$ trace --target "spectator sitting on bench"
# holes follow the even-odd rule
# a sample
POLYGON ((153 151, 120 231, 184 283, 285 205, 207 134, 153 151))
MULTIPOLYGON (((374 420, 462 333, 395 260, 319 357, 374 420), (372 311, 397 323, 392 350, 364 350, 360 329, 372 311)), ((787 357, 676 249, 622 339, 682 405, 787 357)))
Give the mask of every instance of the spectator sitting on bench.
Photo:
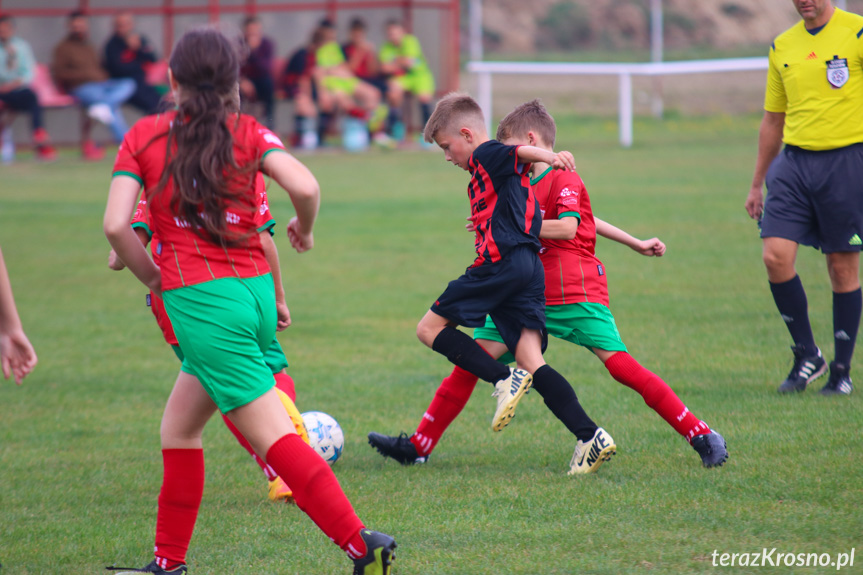
POLYGON ((347 60, 347 65, 358 78, 376 87, 382 94, 386 94, 387 86, 386 76, 382 74, 376 47, 367 39, 367 24, 361 17, 356 17, 351 20, 349 27, 349 41, 341 47, 347 60))
POLYGON ((331 94, 321 87, 315 75, 316 60, 315 55, 318 48, 324 43, 324 32, 320 29, 316 29, 307 45, 296 50, 289 58, 280 81, 280 86, 286 99, 294 100, 294 130, 291 141, 292 146, 311 150, 324 141, 327 130, 332 120, 335 103, 331 94), (315 131, 315 120, 317 116, 317 131, 315 131))
POLYGON ((0 101, 8 110, 28 112, 31 116, 32 134, 36 157, 42 160, 52 160, 56 158, 56 152, 50 144, 48 135, 43 124, 43 111, 35 93, 29 86, 33 80, 36 62, 31 48, 26 41, 15 35, 14 21, 10 15, 0 15, 0 101))
POLYGON ((320 77, 320 86, 332 94, 337 106, 350 116, 366 122, 375 142, 385 146, 391 143, 387 135, 383 130, 387 107, 381 105, 381 92, 374 86, 358 78, 349 68, 341 47, 336 40, 337 36, 335 25, 329 20, 323 20, 319 28, 323 34, 323 43, 316 51, 316 77, 320 77))
POLYGON ((135 91, 127 102, 148 115, 158 112, 161 96, 158 90, 146 82, 146 66, 157 61, 156 56, 146 37, 134 31, 134 23, 132 14, 128 12, 119 12, 114 19, 114 34, 105 45, 104 56, 105 68, 112 79, 129 78, 135 81, 136 85, 135 91))
POLYGON ((77 98, 86 108, 89 116, 107 125, 110 129, 116 143, 121 143, 128 128, 119 107, 132 96, 136 88, 135 81, 129 78, 109 79, 107 74, 101 66, 97 51, 88 39, 88 21, 84 12, 74 11, 69 15, 67 23, 69 32, 68 36, 55 47, 52 65, 52 75, 58 87, 77 98))
POLYGON ((387 42, 382 45, 379 55, 383 72, 389 76, 387 95, 390 113, 388 121, 390 133, 403 133, 402 108, 405 93, 413 93, 417 98, 421 107, 423 127, 428 121, 432 110, 431 104, 435 89, 434 77, 426 61, 419 41, 416 36, 407 33, 403 24, 396 20, 391 20, 386 23, 386 32, 387 42))
POLYGON ((257 16, 249 16, 244 20, 242 42, 248 50, 248 56, 241 65, 240 74, 240 93, 244 104, 250 100, 256 100, 262 103, 264 107, 264 123, 271 131, 275 131, 275 84, 273 76, 273 61, 275 53, 274 43, 271 39, 263 35, 262 23, 257 16))

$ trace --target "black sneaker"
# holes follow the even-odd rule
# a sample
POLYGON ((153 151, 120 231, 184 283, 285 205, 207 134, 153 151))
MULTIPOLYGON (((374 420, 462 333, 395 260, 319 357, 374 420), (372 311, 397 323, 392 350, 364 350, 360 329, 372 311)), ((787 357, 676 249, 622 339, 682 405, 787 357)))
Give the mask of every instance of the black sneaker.
POLYGON ((830 362, 830 373, 828 381, 820 391, 821 395, 850 395, 853 390, 852 381, 849 374, 849 368, 842 364, 838 364, 835 362, 830 362))
POLYGON ((158 565, 155 559, 149 564, 142 568, 116 567, 112 566, 106 567, 106 570, 113 571, 118 571, 117 575, 130 575, 136 573, 148 573, 162 575, 185 575, 187 572, 187 566, 182 564, 170 570, 166 570, 158 566, 158 565))
POLYGON ((710 433, 695 436, 691 441, 691 445, 701 457, 703 466, 707 468, 722 466, 729 456, 726 443, 723 437, 715 431, 708 432, 710 433))
POLYGON ((386 534, 366 529, 361 529, 361 535, 367 547, 367 552, 365 556, 359 559, 353 559, 354 565, 353 575, 390 575, 392 564, 395 559, 395 550, 397 545, 393 537, 386 534))
POLYGON ((801 392, 805 390, 808 384, 819 378, 827 372, 827 364, 822 355, 819 348, 817 355, 808 356, 804 356, 805 348, 802 344, 791 346, 794 357, 794 363, 788 376, 778 389, 778 393, 788 393, 801 392))
POLYGON ((403 465, 408 465, 424 463, 428 460, 428 456, 419 456, 418 452, 406 433, 402 433, 397 437, 392 437, 372 432, 368 434, 368 440, 369 444, 385 457, 389 457, 397 461, 403 465))

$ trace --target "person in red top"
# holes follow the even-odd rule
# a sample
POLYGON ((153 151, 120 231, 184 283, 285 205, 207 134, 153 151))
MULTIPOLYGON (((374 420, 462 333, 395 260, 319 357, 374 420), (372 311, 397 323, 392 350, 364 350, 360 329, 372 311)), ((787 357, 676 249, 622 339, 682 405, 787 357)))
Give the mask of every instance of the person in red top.
MULTIPOLYGON (((272 237, 275 222, 270 213, 263 176, 259 173, 256 178, 258 205, 255 215, 257 230, 260 235, 263 248, 273 274, 279 320, 277 331, 282 331, 290 325, 290 313, 285 301, 284 291, 281 280, 277 249, 272 237)), ((296 396, 294 382, 286 371, 288 363, 278 341, 275 337, 265 355, 265 361, 272 371, 279 397, 301 437, 308 442, 308 436, 300 413, 295 406, 296 396)), ((259 457, 251 446, 229 419, 223 413, 222 418, 242 447, 246 449, 261 469, 268 481, 268 498, 273 501, 294 501, 289 487, 264 460, 259 457)), ((146 198, 140 198, 131 224, 144 246, 151 245, 151 253, 154 264, 159 266, 162 246, 158 236, 153 233, 146 198)), ((184 356, 164 307, 163 300, 151 291, 147 297, 147 302, 165 339, 182 363, 184 356)), ((112 249, 109 255, 109 268, 119 271, 126 267, 112 249)))
MULTIPOLYGON (((554 171, 547 164, 534 162, 531 186, 543 215, 540 257, 545 271, 547 328, 551 335, 588 348, 600 359, 616 380, 640 393, 647 404, 690 443, 700 456, 705 467, 721 466, 728 456, 724 439, 691 413, 672 390, 660 377, 644 368, 628 354, 610 310, 605 268, 595 254, 596 234, 618 241, 645 255, 663 256, 666 247, 656 238, 640 241, 619 229, 593 217, 589 196, 582 180, 576 172, 554 171)), ((405 464, 425 462, 445 430, 466 404, 477 382, 472 374, 456 368, 442 383, 414 435, 399 442, 402 448, 391 456, 405 464)), ((535 100, 518 107, 500 122, 497 138, 511 145, 528 144, 549 150, 553 149, 556 129, 553 119, 539 101, 535 100)), ((493 321, 489 318, 484 326, 473 331, 478 343, 494 357, 501 358, 507 350, 493 321)), ((570 474, 578 473, 577 448, 571 464, 570 474)))
POLYGON ((297 214, 286 227, 291 244, 299 253, 314 247, 313 229, 321 194, 313 174, 285 151, 279 138, 252 118, 238 113, 239 59, 232 41, 213 28, 198 28, 185 33, 176 44, 169 62, 169 82, 178 108, 170 113, 142 118, 126 135, 116 159, 103 225, 106 236, 117 255, 140 281, 162 298, 184 356, 183 367, 166 406, 161 428, 164 471, 157 516, 154 560, 142 569, 111 568, 129 573, 186 574, 185 558, 202 498, 204 479, 202 430, 216 409, 227 415, 253 447, 292 489, 296 503, 354 562, 354 574, 389 573, 396 545, 391 536, 368 530, 353 509, 329 466, 301 439, 281 404, 264 356, 273 339, 278 322, 274 284, 255 224, 257 171, 263 171, 288 192, 297 214), (142 184, 154 231, 161 239, 161 267, 154 265, 130 224, 142 184))
MULTIPOLYGON (((488 138, 481 109, 469 95, 451 93, 439 101, 426 126, 424 136, 427 142, 434 141, 444 152, 446 160, 471 173, 468 192, 471 208, 470 226, 475 233, 476 259, 462 276, 451 282, 417 326, 417 335, 422 342, 444 356, 460 369, 495 385, 497 408, 492 421, 492 431, 500 431, 508 425, 521 398, 532 385, 556 415, 578 439, 577 452, 581 454, 578 473, 593 473, 616 452, 612 437, 588 417, 567 380, 544 361, 542 353, 547 342, 543 268, 537 256, 542 215, 529 185, 528 173, 532 162, 543 162, 560 170, 574 170, 574 160, 569 152, 558 153, 532 146, 506 145, 488 138), (469 336, 456 328, 460 325, 477 328, 484 325, 487 315, 493 318, 507 349, 514 353, 518 367, 513 369, 497 361, 469 336)), ((368 435, 369 443, 382 454, 405 463, 417 461, 418 453, 406 436, 392 437, 373 432, 368 435)))

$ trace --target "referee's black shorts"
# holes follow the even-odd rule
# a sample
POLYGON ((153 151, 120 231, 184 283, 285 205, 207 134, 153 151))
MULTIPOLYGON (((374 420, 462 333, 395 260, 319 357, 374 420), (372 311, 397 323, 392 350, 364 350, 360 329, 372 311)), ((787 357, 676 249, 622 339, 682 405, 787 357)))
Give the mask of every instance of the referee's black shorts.
POLYGON ((820 249, 823 253, 858 252, 863 248, 863 143, 825 151, 810 151, 788 144, 772 163, 766 177, 767 194, 761 224, 761 238, 778 237, 820 249))
POLYGON ((431 307, 432 312, 465 327, 482 327, 485 323, 486 315, 490 315, 508 349, 514 353, 524 327, 542 332, 543 352, 547 342, 545 326, 545 280, 543 266, 538 256, 531 247, 521 246, 512 249, 501 261, 467 269, 464 275, 450 282, 444 292, 431 307))

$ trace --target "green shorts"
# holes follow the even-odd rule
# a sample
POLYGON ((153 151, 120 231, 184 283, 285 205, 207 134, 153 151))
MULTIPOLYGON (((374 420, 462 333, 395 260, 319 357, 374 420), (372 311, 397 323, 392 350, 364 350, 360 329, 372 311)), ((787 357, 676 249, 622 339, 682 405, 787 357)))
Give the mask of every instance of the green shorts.
POLYGON ((351 77, 331 76, 322 78, 322 85, 327 90, 334 93, 340 93, 352 96, 360 82, 358 78, 351 77))
MULTIPOLYGON (((572 304, 545 306, 546 326, 549 335, 589 348, 594 348, 609 351, 628 351, 621 338, 613 316, 606 306, 596 303, 576 303, 572 304)), ((487 316, 485 325, 474 330, 474 339, 482 339, 504 343, 490 317, 487 316)), ((515 358, 508 352, 499 360, 505 363, 511 363, 515 358)))
POLYGON ((248 278, 224 278, 167 291, 162 296, 184 356, 182 371, 195 375, 221 411, 225 413, 250 402, 264 394, 274 386, 273 373, 265 360, 265 356, 274 339, 277 321, 274 286, 271 274, 248 278))
POLYGON ((434 77, 430 72, 420 71, 422 72, 409 73, 402 76, 395 76, 392 80, 405 91, 420 96, 430 96, 434 94, 435 90, 435 82, 434 77))
MULTIPOLYGON (((274 337, 264 356, 264 361, 273 373, 276 374, 289 367, 286 357, 276 337, 274 337)), ((178 345, 170 345, 178 359, 182 362, 184 361, 184 356, 182 351, 178 345)), ((197 375, 192 372, 188 366, 183 366, 183 371, 192 375, 197 375)))

